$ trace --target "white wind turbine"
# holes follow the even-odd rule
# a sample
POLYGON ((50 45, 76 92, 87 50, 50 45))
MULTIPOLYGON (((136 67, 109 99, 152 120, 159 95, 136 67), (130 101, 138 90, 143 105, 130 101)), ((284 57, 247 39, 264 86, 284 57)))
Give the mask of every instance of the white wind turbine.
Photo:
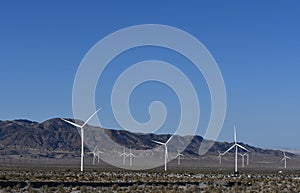
POLYGON ((99 151, 98 146, 96 146, 93 151, 88 153, 89 154, 93 154, 93 164, 94 166, 96 157, 98 157, 98 164, 99 162, 99 154, 103 152, 99 151))
POLYGON ((222 160, 221 156, 225 155, 223 154, 218 150, 218 157, 217 158, 219 161, 220 166, 222 164, 222 160))
POLYGON ((103 154, 103 152, 99 150, 98 150, 96 155, 98 159, 98 165, 100 161, 100 154, 103 154))
POLYGON ((247 165, 249 165, 249 159, 248 152, 244 152, 246 153, 241 154, 243 153, 239 153, 239 154, 242 158, 242 166, 244 169, 244 158, 246 155, 247 159, 247 165))
POLYGON ((152 141, 158 144, 163 145, 164 145, 165 149, 165 168, 164 166, 165 171, 167 171, 167 167, 168 153, 167 144, 169 143, 173 136, 171 136, 165 143, 153 140, 152 141))
POLYGON ((88 125, 87 124, 98 111, 102 109, 100 107, 96 112, 91 115, 84 123, 83 125, 79 125, 70 121, 63 119, 62 120, 76 127, 80 128, 81 132, 81 172, 83 172, 83 168, 84 156, 84 126, 88 125))
POLYGON ((236 131, 235 126, 234 124, 234 144, 227 150, 222 154, 224 155, 232 149, 235 148, 235 169, 234 173, 237 174, 238 174, 237 167, 237 162, 238 152, 238 148, 240 148, 248 152, 250 151, 248 150, 244 147, 237 143, 236 131))
POLYGON ((180 165, 180 161, 182 156, 183 158, 183 154, 180 153, 178 149, 176 157, 174 157, 178 159, 178 165, 180 165))
POLYGON ((132 152, 131 147, 130 149, 130 153, 126 155, 126 157, 129 156, 130 162, 130 167, 132 167, 132 158, 135 157, 136 157, 132 152))
POLYGON ((125 149, 125 147, 123 147, 123 153, 120 154, 121 157, 122 155, 123 161, 123 165, 125 165, 125 163, 127 155, 125 149))
POLYGON ((282 161, 284 161, 284 166, 286 169, 287 163, 287 159, 292 159, 290 157, 286 156, 285 152, 283 152, 284 156, 281 160, 282 161))

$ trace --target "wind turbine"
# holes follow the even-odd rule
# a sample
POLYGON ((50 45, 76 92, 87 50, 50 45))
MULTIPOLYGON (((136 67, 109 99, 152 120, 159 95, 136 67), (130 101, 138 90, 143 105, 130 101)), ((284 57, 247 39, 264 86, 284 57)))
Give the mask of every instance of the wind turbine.
MULTIPOLYGON (((88 153, 89 154, 93 154, 93 166, 95 164, 95 160, 99 153, 98 146, 96 146, 93 151, 88 153)), ((98 164, 99 162, 99 156, 98 158, 98 164)))
POLYGON ((93 166, 95 163, 96 156, 99 164, 100 161, 100 154, 103 154, 103 152, 99 150, 97 146, 96 146, 93 151, 88 153, 89 154, 93 154, 93 166))
POLYGON ((81 132, 81 172, 83 172, 83 168, 84 156, 84 126, 88 125, 87 124, 98 111, 102 109, 100 108, 95 112, 85 121, 83 125, 79 125, 70 121, 63 119, 62 120, 76 127, 80 128, 81 132))
POLYGON ((125 147, 123 147, 123 153, 122 153, 119 155, 123 157, 123 165, 125 165, 126 158, 127 154, 126 155, 125 147))
POLYGON ((175 158, 179 159, 178 160, 178 165, 180 165, 180 161, 181 157, 182 156, 184 155, 179 152, 179 151, 179 149, 175 158))
POLYGON ((125 156, 129 156, 130 162, 130 167, 132 167, 132 157, 136 157, 132 152, 131 147, 130 149, 130 153, 125 156))
POLYGON ((165 168, 164 166, 165 171, 167 171, 167 167, 168 153, 167 144, 169 143, 173 136, 171 136, 165 143, 153 140, 152 141, 156 143, 164 146, 165 148, 165 168))
POLYGON ((248 152, 243 153, 245 154, 239 153, 239 154, 242 158, 242 166, 244 169, 244 158, 246 155, 247 159, 247 164, 248 166, 249 162, 248 152))
POLYGON ((222 162, 221 156, 225 154, 222 154, 218 149, 218 156, 217 158, 219 161, 220 166, 222 162))
POLYGON ((292 159, 290 157, 286 156, 285 152, 283 152, 284 156, 281 161, 284 161, 284 165, 285 169, 287 165, 287 159, 292 159))
POLYGON ((234 144, 227 150, 222 154, 224 155, 232 149, 235 148, 235 169, 234 174, 238 174, 237 167, 237 160, 238 152, 238 148, 240 148, 248 152, 250 151, 248 150, 244 147, 237 143, 236 131, 235 124, 234 126, 234 144))
POLYGON ((99 150, 96 152, 96 155, 98 159, 98 165, 100 161, 100 154, 103 154, 103 152, 99 150))

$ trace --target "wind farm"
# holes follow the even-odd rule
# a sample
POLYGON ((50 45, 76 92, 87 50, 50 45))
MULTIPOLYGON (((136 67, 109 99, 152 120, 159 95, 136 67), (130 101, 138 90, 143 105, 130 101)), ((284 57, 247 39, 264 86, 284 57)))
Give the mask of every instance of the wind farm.
POLYGON ((168 1, 88 1, 0 1, 0 67, 0 193, 103 193, 173 193, 274 192, 279 193, 300 192, 300 118, 300 55, 300 1, 221 1, 217 3, 210 1, 168 1))
MULTIPOLYGON (((5 180, 1 180, 1 171, 0 174, 0 186, 14 189, 18 186, 20 190, 34 189, 35 190, 42 190, 46 187, 53 190, 57 189, 57 184, 42 179, 44 175, 52 175, 51 179, 61 179, 59 188, 71 191, 82 188, 86 188, 90 191, 108 191, 113 188, 120 191, 132 190, 149 190, 156 191, 162 188, 168 191, 189 189, 197 191, 219 190, 226 191, 234 191, 237 187, 243 190, 261 190, 257 184, 263 184, 267 182, 259 179, 267 179, 271 181, 281 180, 282 186, 288 186, 297 190, 300 167, 299 166, 300 159, 298 155, 279 150, 265 150, 248 145, 244 143, 238 142, 236 132, 234 132, 235 139, 233 143, 216 142, 210 151, 205 155, 197 155, 193 154, 194 149, 190 147, 180 152, 178 147, 173 147, 172 140, 184 140, 184 137, 164 135, 150 135, 141 134, 137 135, 129 132, 121 133, 117 130, 109 130, 115 137, 116 142, 122 139, 128 142, 134 140, 125 146, 116 148, 105 149, 105 142, 101 140, 93 147, 92 151, 87 151, 84 164, 84 170, 82 173, 78 167, 81 164, 77 158, 81 157, 81 137, 72 124, 66 122, 61 119, 53 119, 42 123, 36 123, 28 121, 20 120, 5 122, 1 122, 1 128, 14 128, 14 125, 26 125, 42 132, 48 131, 47 136, 57 136, 58 133, 54 134, 51 128, 56 127, 60 127, 66 129, 66 134, 61 136, 65 138, 62 142, 68 145, 68 136, 77 136, 76 147, 73 151, 74 146, 69 146, 70 149, 62 151, 52 150, 48 152, 43 152, 41 148, 36 154, 32 149, 30 157, 27 149, 27 153, 17 150, 21 156, 11 155, 6 155, 0 159, 2 171, 6 171, 6 178, 9 179, 12 185, 5 184, 5 180), (167 164, 168 168, 163 164, 162 166, 148 170, 133 170, 140 164, 147 164, 146 160, 155 157, 167 164), (152 148, 156 148, 165 151, 157 151, 150 154, 136 154, 136 144, 141 144, 139 136, 145 140, 142 146, 152 148), (25 179, 25 175, 19 168, 21 167, 30 172, 26 175, 33 179, 35 175, 38 181, 32 179, 30 185, 21 179, 25 179), (235 152, 230 152, 236 148, 237 144, 245 148, 238 149, 238 162, 235 161, 235 152), (123 165, 125 169, 119 168, 111 165, 114 161, 123 165), (239 175, 236 175, 234 168, 236 162, 239 167, 239 175), (103 161, 102 158, 111 154, 110 162, 103 161), (251 152, 251 163, 247 162, 247 154, 251 152), (101 151, 100 163, 96 162, 97 157, 101 151), (216 157, 220 157, 222 161, 216 163, 216 157), (284 167, 286 159, 289 159, 286 168, 284 167), (95 180, 92 182, 88 181, 91 177, 95 180), (166 145, 168 154, 165 153, 166 145), (185 159, 180 159, 183 155, 185 159), (242 155, 244 155, 244 160, 242 160, 242 155), (30 159, 30 164, 26 161, 30 159), (19 178, 15 178, 16 174, 19 178)), ((102 129, 91 126, 86 126, 90 130, 102 129)), ((275 186, 272 190, 281 190, 279 186, 275 186)), ((89 140, 90 135, 86 135, 86 144, 89 140)), ((4 155, 4 151, 0 149, 0 154, 4 155)), ((24 138, 29 133, 24 132, 24 138)), ((144 151, 149 151, 146 147, 144 151)), ((28 131, 29 128, 23 128, 28 131)), ((34 141, 29 143, 33 145, 34 141)))

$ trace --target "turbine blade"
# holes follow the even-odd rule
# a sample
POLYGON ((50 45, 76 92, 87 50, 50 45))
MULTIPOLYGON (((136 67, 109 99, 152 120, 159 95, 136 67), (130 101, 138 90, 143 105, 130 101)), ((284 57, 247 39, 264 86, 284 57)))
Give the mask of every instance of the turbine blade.
POLYGON ((105 154, 101 151, 98 151, 98 153, 103 154, 105 154))
POLYGON ((151 141, 161 145, 165 145, 166 144, 158 141, 152 140, 151 141))
POLYGON ((248 152, 249 152, 249 150, 239 144, 235 144, 242 149, 243 149, 248 152))
POLYGON ((230 151, 230 150, 234 148, 236 144, 233 145, 227 150, 222 154, 224 155, 230 151))
POLYGON ((287 159, 291 159, 291 157, 286 156, 287 159))
POLYGON ((132 153, 130 153, 125 156, 127 157, 137 157, 132 153))
POLYGON ((236 143, 237 142, 236 131, 235 124, 234 126, 234 142, 236 143))
POLYGON ((285 160, 285 157, 281 159, 281 162, 285 160))
POLYGON ((173 136, 173 135, 164 143, 167 144, 168 144, 172 138, 173 136))
POLYGON ((82 126, 83 127, 89 122, 96 113, 102 109, 103 108, 100 108, 90 116, 82 126))
POLYGON ((98 148, 98 146, 96 146, 93 151, 93 152, 97 152, 98 148))
POLYGON ((64 121, 76 127, 82 128, 80 127, 83 127, 79 125, 70 121, 63 119, 62 120, 64 121))
POLYGON ((221 153, 218 149, 218 153, 220 157, 226 153, 221 153))

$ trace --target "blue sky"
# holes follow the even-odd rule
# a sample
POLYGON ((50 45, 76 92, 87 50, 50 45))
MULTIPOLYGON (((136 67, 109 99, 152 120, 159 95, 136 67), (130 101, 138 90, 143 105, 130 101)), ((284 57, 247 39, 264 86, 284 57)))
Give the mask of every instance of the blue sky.
MULTIPOLYGON (((104 1, 100 2, 94 1, 85 2, 81 1, 51 1, 46 2, 30 1, 0 1, 0 83, 1 87, 0 104, 0 120, 6 120, 23 118, 40 121, 55 117, 72 117, 72 91, 73 81, 78 67, 83 57, 96 42, 115 31, 129 26, 141 24, 161 24, 173 26, 188 32, 200 40, 212 54, 220 67, 226 85, 227 95, 227 116, 219 140, 224 141, 232 141, 232 127, 235 123, 237 127, 239 140, 256 146, 272 148, 300 148, 298 136, 300 136, 300 58, 299 54, 300 46, 300 3, 296 1, 242 1, 219 2, 215 1, 193 1, 178 3, 171 1, 149 1, 145 2, 137 1, 104 1)), ((159 59, 172 62, 184 60, 165 50, 157 50, 150 48, 130 51, 116 59, 103 78, 107 85, 97 87, 96 103, 105 107, 100 115, 104 125, 113 128, 118 127, 114 120, 110 111, 106 95, 114 76, 110 76, 123 70, 116 64, 123 63, 128 65, 138 59, 159 59)), ((138 120, 147 121, 147 103, 152 100, 161 99, 172 110, 162 131, 166 132, 178 122, 177 117, 176 97, 168 88, 156 83, 151 83, 140 88, 139 92, 133 93, 132 98, 133 104, 132 111, 138 120), (133 102, 144 95, 144 101, 133 102), (161 94, 148 94, 159 89, 161 94)), ((199 94, 202 115, 199 134, 203 134, 208 117, 210 108, 207 104, 208 99, 206 94, 199 94)), ((205 83, 200 74, 193 74, 193 69, 186 69, 192 81, 199 81, 203 83, 195 86, 199 93, 208 92, 205 83)))

